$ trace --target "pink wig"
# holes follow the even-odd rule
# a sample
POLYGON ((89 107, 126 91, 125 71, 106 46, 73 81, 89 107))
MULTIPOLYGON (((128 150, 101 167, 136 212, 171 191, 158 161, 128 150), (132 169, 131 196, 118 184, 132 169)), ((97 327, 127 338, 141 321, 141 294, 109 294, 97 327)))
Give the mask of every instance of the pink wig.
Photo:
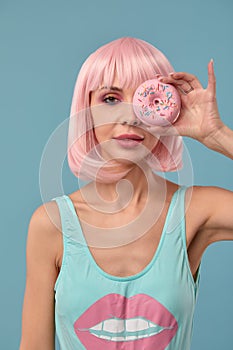
MULTIPOLYGON (((174 70, 169 62, 162 52, 150 44, 142 40, 129 37, 124 37, 113 41, 99 48, 89 56, 82 66, 75 85, 70 112, 70 118, 68 138, 68 160, 69 166, 74 175, 84 180, 88 180, 92 179, 95 172, 103 166, 103 158, 101 158, 96 148, 97 142, 93 130, 93 123, 90 110, 90 93, 98 88, 102 85, 111 86, 116 75, 122 88, 137 88, 140 84, 146 80, 151 79, 157 74, 167 75, 174 70)), ((181 136, 160 136, 160 139, 150 155, 146 157, 146 161, 151 168, 156 171, 176 171, 182 167, 182 155, 183 145, 181 136)), ((108 166, 112 169, 110 172, 103 169, 98 170, 98 177, 95 173, 96 180, 109 182, 109 176, 112 181, 121 178, 124 174, 117 172, 116 165, 114 161, 108 166)))

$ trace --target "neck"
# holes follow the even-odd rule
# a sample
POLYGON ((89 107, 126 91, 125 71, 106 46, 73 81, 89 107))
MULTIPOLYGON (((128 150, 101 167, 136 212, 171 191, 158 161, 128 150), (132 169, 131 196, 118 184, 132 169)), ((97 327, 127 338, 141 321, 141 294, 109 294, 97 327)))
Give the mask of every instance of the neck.
POLYGON ((165 184, 165 180, 159 176, 153 173, 149 166, 144 164, 142 168, 136 164, 120 181, 110 183, 92 182, 85 191, 85 196, 87 201, 92 204, 101 211, 107 208, 109 213, 115 213, 129 207, 138 207, 143 206, 149 197, 156 198, 158 201, 161 194, 161 190, 164 189, 165 184))

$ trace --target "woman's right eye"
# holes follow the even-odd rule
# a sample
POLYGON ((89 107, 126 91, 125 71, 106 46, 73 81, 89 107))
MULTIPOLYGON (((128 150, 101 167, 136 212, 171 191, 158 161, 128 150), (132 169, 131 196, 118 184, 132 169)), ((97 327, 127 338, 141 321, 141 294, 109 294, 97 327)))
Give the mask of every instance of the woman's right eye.
POLYGON ((113 105, 114 104, 118 103, 119 101, 116 97, 110 96, 108 96, 103 99, 103 100, 105 103, 113 105))

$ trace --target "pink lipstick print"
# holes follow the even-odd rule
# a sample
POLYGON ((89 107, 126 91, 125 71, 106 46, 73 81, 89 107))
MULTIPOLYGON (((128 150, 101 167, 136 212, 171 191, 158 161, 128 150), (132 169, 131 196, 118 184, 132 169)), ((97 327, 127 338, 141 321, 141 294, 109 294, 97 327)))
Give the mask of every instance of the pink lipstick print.
POLYGON ((174 317, 163 305, 153 298, 145 294, 138 294, 129 298, 115 293, 107 295, 100 299, 88 308, 74 323, 74 329, 77 336, 87 350, 100 350, 104 349, 109 350, 140 350, 144 349, 151 350, 164 350, 169 344, 175 335, 178 329, 177 321, 174 317))

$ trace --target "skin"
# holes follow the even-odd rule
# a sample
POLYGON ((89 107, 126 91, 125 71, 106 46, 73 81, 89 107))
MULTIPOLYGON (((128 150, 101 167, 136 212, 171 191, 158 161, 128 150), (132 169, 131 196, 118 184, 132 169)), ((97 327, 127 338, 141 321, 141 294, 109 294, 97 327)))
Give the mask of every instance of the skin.
MULTIPOLYGON (((49 202, 40 206, 34 211, 29 224, 27 246, 27 276, 22 321, 22 334, 20 350, 51 350, 55 348, 54 341, 54 285, 57 278, 62 261, 63 248, 59 212, 55 202, 49 202)), ((176 132, 183 136, 188 136, 197 140, 207 147, 233 159, 233 150, 232 145, 233 131, 223 124, 219 116, 216 99, 216 85, 212 61, 208 63, 208 87, 204 90, 196 76, 183 72, 176 73, 168 77, 161 77, 162 82, 171 83, 179 89, 182 102, 182 110, 179 118, 172 129, 164 128, 159 131, 168 134, 176 132), (189 89, 190 85, 195 89, 187 94, 181 92, 189 89)), ((202 256, 206 248, 214 242, 225 240, 233 240, 233 218, 232 214, 233 200, 233 193, 228 190, 211 186, 193 186, 186 191, 186 241, 190 267, 194 280, 202 256)), ((158 219, 149 231, 141 237, 130 244, 108 249, 90 247, 91 252, 99 266, 105 271, 113 275, 126 276, 138 273, 148 264, 157 248, 169 205, 172 195, 177 189, 179 185, 166 180, 166 197, 157 208, 158 219)), ((145 176, 138 166, 133 162, 135 155, 130 150, 131 154, 125 162, 126 153, 122 154, 122 159, 118 159, 118 168, 127 169, 128 173, 125 178, 129 180, 133 186, 133 195, 129 204, 126 208, 122 209, 118 206, 118 211, 110 215, 97 212, 86 203, 80 190, 69 195, 75 207, 76 211, 83 226, 87 223, 102 227, 117 227, 121 221, 122 225, 136 218, 144 206, 147 196, 147 188, 145 176)), ((99 91, 94 91, 91 96, 91 105, 96 137, 99 143, 104 142, 121 133, 143 133, 144 139, 143 144, 149 152, 157 143, 157 138, 150 133, 154 131, 159 132, 158 127, 153 127, 148 131, 130 124, 136 117, 131 113, 127 114, 128 125, 122 124, 125 114, 119 114, 119 118, 115 124, 100 126, 98 122, 98 110, 93 107, 100 104, 99 91)), ((97 189, 102 198, 107 201, 114 201, 117 197, 116 187, 114 183, 107 184, 97 183, 97 189)), ((124 90, 119 93, 106 91, 107 95, 119 100, 119 105, 123 102, 131 103, 134 89, 124 90)), ((105 158, 110 159, 118 149, 112 149, 108 147, 102 151, 105 158)), ((152 194, 159 204, 159 181, 154 188, 152 194)), ((94 184, 90 184, 85 187, 83 194, 92 193, 94 184)), ((107 103, 102 108, 117 108, 107 103)), ((117 78, 113 84, 118 85, 117 78)))

